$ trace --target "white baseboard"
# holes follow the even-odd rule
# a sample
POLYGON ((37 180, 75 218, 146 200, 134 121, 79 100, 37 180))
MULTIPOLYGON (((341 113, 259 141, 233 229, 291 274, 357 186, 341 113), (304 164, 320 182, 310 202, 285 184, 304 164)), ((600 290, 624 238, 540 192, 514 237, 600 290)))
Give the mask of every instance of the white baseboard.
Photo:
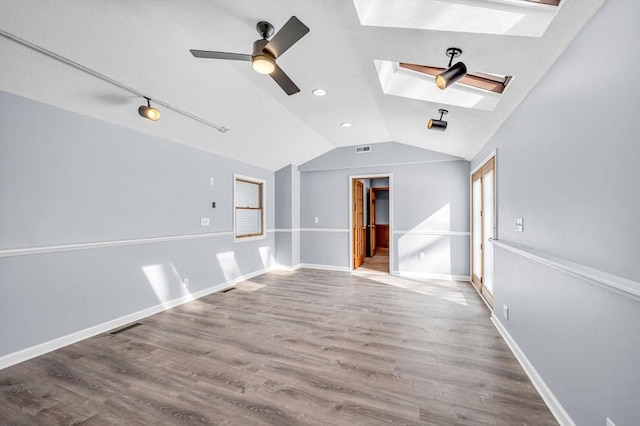
POLYGON ((289 272, 295 271, 301 267, 300 263, 297 264, 292 266, 284 265, 277 264, 271 267, 269 270, 276 271, 291 271, 289 272))
POLYGON ((311 264, 306 263, 303 263, 299 264, 300 269, 301 268, 315 269, 324 270, 336 271, 345 272, 350 272, 350 269, 347 267, 331 265, 311 264))
POLYGON ((544 401, 555 418, 561 426, 575 426, 574 422, 541 377, 524 353, 513 339, 497 317, 492 313, 491 320, 528 376, 534 386, 544 401))
POLYGON ((471 280, 469 276, 456 275, 440 274, 428 273, 414 272, 396 271, 392 271, 392 275, 407 278, 430 279, 440 280, 455 281, 469 281, 471 280))
POLYGON ((274 267, 259 270, 207 288, 136 312, 61 337, 15 352, 0 357, 0 370, 50 352, 123 326, 161 312, 219 291, 232 287, 238 283, 266 273, 274 267))

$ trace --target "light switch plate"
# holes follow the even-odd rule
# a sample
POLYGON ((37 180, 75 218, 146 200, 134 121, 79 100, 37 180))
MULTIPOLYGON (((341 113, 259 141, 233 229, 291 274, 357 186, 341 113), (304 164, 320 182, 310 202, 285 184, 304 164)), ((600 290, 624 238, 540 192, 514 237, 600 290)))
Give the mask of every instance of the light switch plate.
POLYGON ((202 218, 201 219, 201 226, 205 227, 210 225, 210 219, 208 217, 204 217, 202 218))
POLYGON ((209 182, 210 186, 214 186, 215 181, 214 178, 215 177, 210 177, 210 181, 209 182))
POLYGON ((523 232, 523 218, 517 218, 516 220, 515 231, 518 232, 523 232))
POLYGON ((419 255, 419 260, 424 260, 425 258, 425 254, 424 252, 420 252, 419 255))

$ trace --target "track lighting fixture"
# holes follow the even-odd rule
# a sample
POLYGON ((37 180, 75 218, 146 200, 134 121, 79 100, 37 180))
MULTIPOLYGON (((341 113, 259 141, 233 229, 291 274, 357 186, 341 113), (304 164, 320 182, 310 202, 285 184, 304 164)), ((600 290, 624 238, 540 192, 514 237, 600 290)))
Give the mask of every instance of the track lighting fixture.
POLYGON ((441 115, 440 114, 440 119, 430 119, 427 125, 427 129, 443 131, 446 130, 448 122, 442 120, 443 116, 448 113, 448 111, 444 109, 439 109, 438 111, 441 115))
POLYGON ((147 106, 143 105, 139 107, 138 111, 140 116, 141 116, 150 120, 154 121, 158 121, 160 117, 160 113, 159 110, 150 106, 150 98, 146 97, 145 98, 147 101, 147 106))
POLYGON ((436 85, 442 90, 448 87, 467 74, 467 68, 463 62, 458 62, 452 66, 452 62, 454 58, 462 54, 462 50, 458 48, 448 48, 445 54, 450 57, 448 69, 442 72, 435 77, 436 85))

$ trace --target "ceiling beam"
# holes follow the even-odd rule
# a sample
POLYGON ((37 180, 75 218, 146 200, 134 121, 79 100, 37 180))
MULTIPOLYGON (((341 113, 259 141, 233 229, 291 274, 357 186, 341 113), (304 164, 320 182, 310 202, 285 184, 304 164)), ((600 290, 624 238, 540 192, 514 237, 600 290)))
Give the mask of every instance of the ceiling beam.
MULTIPOLYGON (((502 94, 506 86, 509 77, 502 77, 490 75, 482 73, 468 73, 457 82, 463 84, 473 87, 478 88, 496 93, 502 94)), ((434 67, 415 64, 405 63, 400 62, 399 67, 429 75, 436 76, 445 70, 445 68, 434 67)))

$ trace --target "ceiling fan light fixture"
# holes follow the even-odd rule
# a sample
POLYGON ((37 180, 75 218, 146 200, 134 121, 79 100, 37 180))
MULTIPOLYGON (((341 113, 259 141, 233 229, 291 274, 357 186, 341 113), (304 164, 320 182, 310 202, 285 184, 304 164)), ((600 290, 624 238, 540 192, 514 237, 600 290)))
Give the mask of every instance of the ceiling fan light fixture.
POLYGON ((160 113, 159 110, 150 106, 150 99, 146 97, 145 98, 147 101, 147 105, 141 105, 138 109, 138 111, 139 115, 150 120, 154 121, 158 121, 160 117, 160 113))
POLYGON ((253 69, 257 72, 261 74, 271 74, 275 69, 275 60, 266 54, 260 54, 252 56, 252 63, 253 69))
POLYGON ((444 131, 446 130, 448 123, 447 121, 442 120, 443 116, 448 113, 448 111, 444 109, 439 109, 439 113, 441 114, 439 119, 430 119, 427 124, 427 129, 433 130, 444 131))
POLYGON ((452 65, 452 62, 454 58, 462 54, 462 50, 458 48, 450 48, 445 52, 450 58, 448 69, 442 72, 435 77, 436 86, 442 90, 443 90, 456 82, 467 74, 467 70, 466 66, 462 61, 452 65))

